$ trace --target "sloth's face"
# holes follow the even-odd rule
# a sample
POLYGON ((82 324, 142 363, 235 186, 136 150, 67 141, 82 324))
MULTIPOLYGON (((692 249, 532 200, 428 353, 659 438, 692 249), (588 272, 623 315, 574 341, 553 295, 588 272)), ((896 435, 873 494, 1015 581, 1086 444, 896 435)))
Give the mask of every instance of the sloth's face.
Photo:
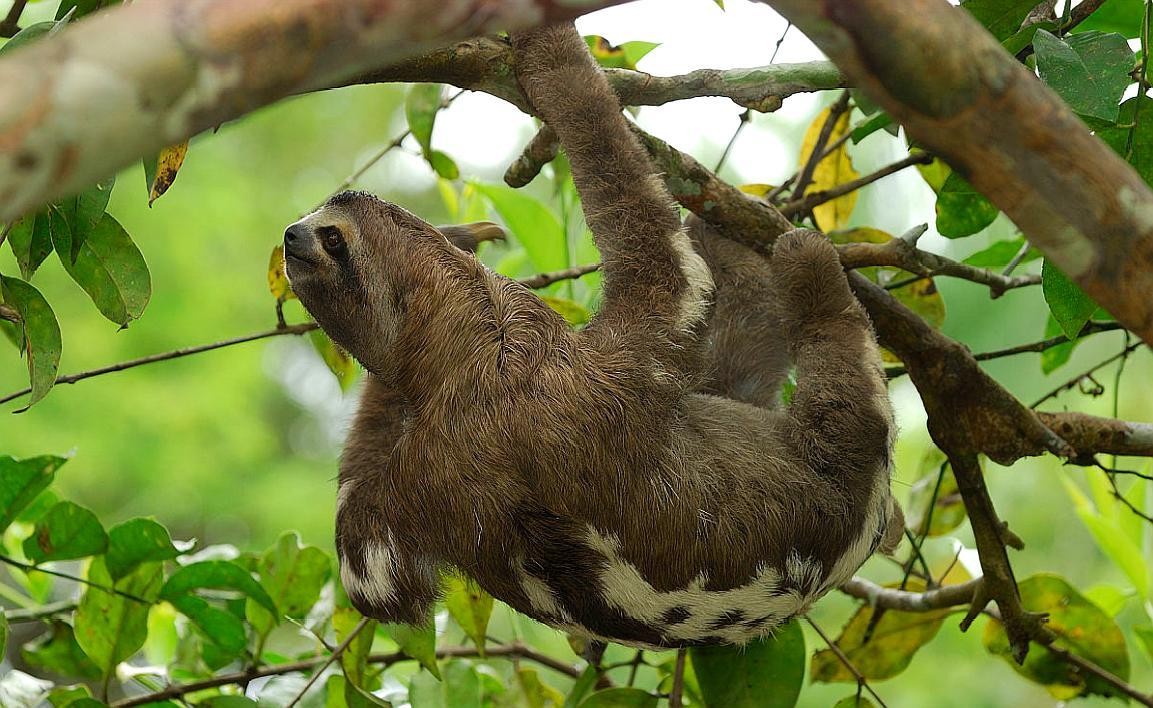
POLYGON ((362 192, 343 192, 333 197, 320 208, 288 227, 284 236, 286 271, 295 293, 325 331, 370 370, 375 368, 397 337, 406 308, 406 300, 414 282, 408 272, 423 259, 420 250, 449 247, 445 237, 433 227, 399 207, 362 192))

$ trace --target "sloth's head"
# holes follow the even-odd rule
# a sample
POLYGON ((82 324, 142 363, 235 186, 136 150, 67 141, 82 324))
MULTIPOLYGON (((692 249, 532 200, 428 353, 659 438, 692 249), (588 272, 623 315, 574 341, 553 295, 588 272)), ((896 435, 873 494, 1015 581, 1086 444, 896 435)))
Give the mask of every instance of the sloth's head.
POLYGON ((323 206, 285 229, 284 241, 286 272, 296 295, 330 337, 371 369, 378 364, 396 340, 413 305, 436 300, 449 279, 442 277, 465 257, 461 250, 474 250, 478 241, 503 237, 500 228, 486 222, 438 229, 402 208, 363 192, 346 191, 332 197, 323 206))

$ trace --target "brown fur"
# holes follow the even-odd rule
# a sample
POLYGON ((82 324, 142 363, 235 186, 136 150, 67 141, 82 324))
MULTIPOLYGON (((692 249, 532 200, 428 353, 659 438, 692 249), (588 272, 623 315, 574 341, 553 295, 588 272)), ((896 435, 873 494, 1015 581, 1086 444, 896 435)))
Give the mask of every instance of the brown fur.
POLYGON ((614 96, 571 25, 513 36, 519 80, 529 100, 561 138, 604 262, 604 306, 587 328, 575 333, 529 290, 489 271, 428 224, 396 206, 359 193, 344 193, 291 228, 285 242, 293 288, 324 329, 371 372, 341 465, 337 544, 350 597, 367 615, 411 623, 426 619, 445 567, 456 567, 518 610, 550 623, 594 636, 649 646, 741 641, 769 630, 787 616, 748 616, 745 605, 723 608, 724 592, 748 586, 758 574, 773 573, 772 592, 796 597, 787 614, 800 610, 842 578, 831 575, 848 548, 859 549, 849 573, 883 540, 890 547, 903 527, 887 490, 893 425, 879 359, 867 317, 850 292, 833 247, 816 232, 793 232, 778 240, 771 264, 693 220, 688 227, 693 248, 708 264, 707 272, 677 248, 684 228, 646 156, 630 133, 614 96), (676 633, 696 607, 671 606, 656 620, 649 610, 682 590, 716 612, 708 630, 676 633), (779 388, 790 360, 796 364, 798 383, 790 406, 778 409, 779 388), (328 255, 319 243, 328 228, 340 229, 348 254, 328 255))

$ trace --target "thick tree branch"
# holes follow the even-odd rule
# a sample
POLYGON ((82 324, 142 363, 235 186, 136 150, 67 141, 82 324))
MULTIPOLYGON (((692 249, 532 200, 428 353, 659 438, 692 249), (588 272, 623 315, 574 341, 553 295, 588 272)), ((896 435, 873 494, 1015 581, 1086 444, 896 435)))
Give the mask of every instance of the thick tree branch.
POLYGON ((45 202, 86 187, 136 159, 288 95, 347 82, 350 77, 422 54, 447 42, 499 30, 514 30, 575 16, 622 0, 459 0, 449 3, 377 0, 194 0, 176 3, 136 3, 112 7, 66 27, 56 35, 19 48, 0 59, 0 221, 8 222, 45 202))
POLYGON ((1153 193, 1139 175, 1089 130, 1056 95, 1010 55, 967 12, 942 0, 907 0, 898 4, 887 0, 767 0, 775 9, 802 29, 842 69, 848 79, 889 112, 920 143, 947 160, 1021 227, 1033 244, 1081 285, 1093 298, 1149 344, 1153 339, 1153 232, 1153 193))

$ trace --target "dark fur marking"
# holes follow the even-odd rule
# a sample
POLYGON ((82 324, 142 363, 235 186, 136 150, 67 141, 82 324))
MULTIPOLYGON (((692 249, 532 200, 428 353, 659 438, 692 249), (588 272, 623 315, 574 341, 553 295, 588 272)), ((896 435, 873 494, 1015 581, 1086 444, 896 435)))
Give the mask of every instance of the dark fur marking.
POLYGON ((664 612, 661 618, 662 624, 670 626, 681 624, 691 616, 691 612, 684 606, 677 606, 669 609, 664 612))
POLYGON ((746 617, 745 613, 741 610, 730 610, 720 615, 709 623, 708 629, 713 630, 718 630, 725 629, 744 622, 746 617))

